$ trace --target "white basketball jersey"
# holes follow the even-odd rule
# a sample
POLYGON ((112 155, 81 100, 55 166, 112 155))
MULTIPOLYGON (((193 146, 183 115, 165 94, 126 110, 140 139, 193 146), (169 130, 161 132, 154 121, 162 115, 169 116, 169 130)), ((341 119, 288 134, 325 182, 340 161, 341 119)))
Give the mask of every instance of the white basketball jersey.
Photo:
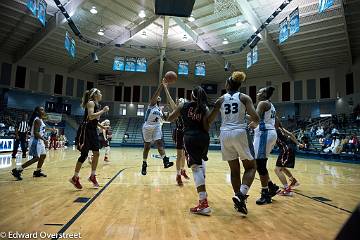
POLYGON ((161 122, 163 114, 159 106, 155 105, 153 106, 148 106, 145 116, 145 124, 152 125, 161 125, 161 122))
POLYGON ((41 123, 39 132, 41 136, 45 136, 46 128, 45 128, 46 126, 42 119, 41 119, 38 117, 36 117, 33 122, 31 130, 31 137, 33 138, 35 137, 34 130, 34 124, 37 119, 39 119, 41 123))
POLYGON ((232 95, 228 93, 225 94, 223 103, 222 103, 220 111, 221 111, 222 122, 220 130, 223 131, 238 129, 242 128, 246 128, 247 124, 246 123, 246 108, 244 104, 240 101, 240 92, 237 92, 232 95))
POLYGON ((258 128, 261 130, 271 130, 275 129, 275 122, 276 112, 275 108, 271 102, 270 101, 271 107, 268 111, 264 112, 262 116, 260 116, 260 123, 258 128))

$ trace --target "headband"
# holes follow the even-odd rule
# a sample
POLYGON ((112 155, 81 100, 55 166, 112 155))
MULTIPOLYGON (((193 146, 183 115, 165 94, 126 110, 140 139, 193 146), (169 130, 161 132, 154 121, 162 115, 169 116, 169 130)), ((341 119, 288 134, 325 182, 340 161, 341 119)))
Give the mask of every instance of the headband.
POLYGON ((89 98, 91 98, 94 94, 97 90, 98 92, 98 89, 97 88, 93 88, 93 89, 90 93, 89 98))

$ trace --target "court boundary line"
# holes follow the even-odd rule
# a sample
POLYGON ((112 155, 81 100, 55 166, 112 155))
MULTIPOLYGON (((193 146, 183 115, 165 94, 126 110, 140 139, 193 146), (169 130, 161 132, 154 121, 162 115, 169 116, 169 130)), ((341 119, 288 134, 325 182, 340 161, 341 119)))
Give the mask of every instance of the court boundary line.
POLYGON ((81 209, 57 232, 56 237, 52 238, 52 240, 56 240, 75 222, 85 211, 101 194, 120 174, 122 172, 128 168, 124 168, 120 170, 104 185, 104 187, 99 190, 81 209))
MULTIPOLYGON (((329 206, 343 211, 348 213, 352 214, 353 212, 343 208, 337 206, 314 198, 307 195, 301 193, 297 191, 294 191, 295 193, 300 195, 301 196, 305 197, 317 202, 324 204, 329 206)), ((260 179, 255 177, 256 180, 260 181, 260 179)))
POLYGON ((295 193, 307 198, 311 199, 317 202, 320 202, 321 203, 329 206, 343 211, 348 213, 352 214, 353 212, 343 208, 337 206, 318 199, 316 199, 307 195, 301 193, 297 191, 294 191, 295 193))

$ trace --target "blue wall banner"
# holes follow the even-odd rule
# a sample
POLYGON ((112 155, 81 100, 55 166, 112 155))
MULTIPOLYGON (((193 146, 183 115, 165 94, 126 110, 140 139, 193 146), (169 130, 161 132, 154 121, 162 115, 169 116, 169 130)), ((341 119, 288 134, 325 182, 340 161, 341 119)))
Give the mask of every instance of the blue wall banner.
POLYGON ((279 28, 279 42, 280 44, 284 42, 288 39, 289 35, 288 30, 288 21, 286 17, 281 23, 280 21, 279 28))
POLYGON ((296 8, 292 13, 291 12, 289 17, 290 19, 290 31, 289 35, 291 36, 296 33, 299 32, 300 24, 299 26, 300 22, 299 13, 299 8, 296 8))

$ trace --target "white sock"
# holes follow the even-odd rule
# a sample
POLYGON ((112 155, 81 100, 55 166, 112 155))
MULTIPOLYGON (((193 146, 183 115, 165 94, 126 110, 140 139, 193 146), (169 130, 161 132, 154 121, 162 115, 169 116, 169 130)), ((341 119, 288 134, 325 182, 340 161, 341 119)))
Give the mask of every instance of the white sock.
POLYGON ((74 176, 77 177, 79 176, 79 173, 78 172, 74 172, 74 176))
POLYGON ((37 171, 41 171, 41 168, 37 168, 36 172, 37 171))
POLYGON ((268 189, 268 186, 264 187, 261 188, 263 189, 268 189))
POLYGON ((288 188, 288 184, 284 184, 284 189, 288 188))
POLYGON ((147 159, 143 159, 143 162, 147 162, 147 159))
POLYGON ((177 170, 177 175, 181 175, 181 170, 177 170))
POLYGON ((240 192, 244 195, 246 195, 247 194, 249 190, 249 186, 248 186, 244 184, 242 184, 240 188, 240 192))
POLYGON ((199 194, 199 199, 202 200, 206 199, 207 197, 207 193, 205 192, 201 192, 197 193, 199 194))
POLYGON ((91 171, 91 175, 94 176, 96 172, 95 170, 93 171, 91 171))
POLYGON ((162 155, 161 156, 162 160, 165 156, 166 158, 166 154, 162 155))
POLYGON ((16 169, 19 170, 23 170, 22 166, 20 165, 21 166, 17 166, 16 169))

